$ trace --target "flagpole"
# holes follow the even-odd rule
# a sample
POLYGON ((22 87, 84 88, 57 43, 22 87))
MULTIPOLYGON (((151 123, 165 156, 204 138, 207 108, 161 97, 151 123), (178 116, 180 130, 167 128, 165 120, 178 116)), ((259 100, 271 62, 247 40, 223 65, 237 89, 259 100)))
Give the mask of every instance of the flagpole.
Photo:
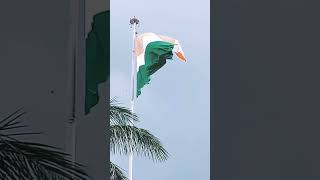
MULTIPOLYGON (((136 97, 136 59, 135 50, 134 52, 135 46, 135 40, 137 33, 137 32, 136 28, 139 23, 139 21, 134 15, 134 17, 130 19, 130 23, 133 30, 132 33, 132 62, 131 83, 131 112, 134 113, 134 104, 136 97)), ((133 180, 133 152, 131 151, 129 155, 129 180, 133 180)), ((131 141, 133 137, 131 132, 131 141)))

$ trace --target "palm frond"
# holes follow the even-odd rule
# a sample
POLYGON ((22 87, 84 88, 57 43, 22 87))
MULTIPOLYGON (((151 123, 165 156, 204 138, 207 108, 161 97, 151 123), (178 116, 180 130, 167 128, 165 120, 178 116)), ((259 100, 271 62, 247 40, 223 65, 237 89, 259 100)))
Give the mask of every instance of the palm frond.
POLYGON ((154 161, 164 161, 168 159, 168 152, 164 148, 158 138, 153 135, 148 131, 144 129, 133 126, 125 125, 111 125, 110 128, 111 133, 110 142, 110 148, 113 153, 117 153, 126 155, 131 152, 137 155, 144 156, 148 157, 154 161))
POLYGON ((110 180, 127 180, 129 179, 125 176, 123 171, 120 167, 115 164, 111 162, 110 163, 110 180))
POLYGON ((46 180, 67 180, 83 180, 88 179, 88 176, 83 169, 83 166, 77 163, 71 162, 67 154, 60 152, 60 150, 54 147, 38 143, 26 142, 22 142, 14 138, 16 135, 25 135, 36 134, 38 133, 20 132, 11 133, 12 130, 21 131, 21 128, 26 127, 25 125, 21 125, 20 117, 25 114, 25 113, 18 110, 0 121, 0 179, 12 180, 23 179, 46 180))
POLYGON ((132 113, 130 109, 126 108, 127 107, 120 106, 116 99, 117 98, 114 98, 110 100, 110 121, 111 125, 115 124, 128 125, 132 125, 134 121, 135 122, 138 121, 138 118, 136 114, 132 113))

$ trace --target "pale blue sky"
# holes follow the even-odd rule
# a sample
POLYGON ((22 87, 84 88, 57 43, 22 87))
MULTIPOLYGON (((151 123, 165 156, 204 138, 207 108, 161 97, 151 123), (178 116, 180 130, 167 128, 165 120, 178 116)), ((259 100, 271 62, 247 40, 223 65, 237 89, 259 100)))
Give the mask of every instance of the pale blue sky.
MULTIPOLYGON (((209 40, 210 36, 209 9, 209 0, 190 1, 176 0, 151 1, 146 0, 124 1, 111 0, 111 82, 111 97, 118 97, 118 100, 129 107, 129 98, 130 86, 132 33, 129 27, 129 18, 135 15, 140 19, 141 23, 138 29, 138 33, 149 32, 170 36, 179 40, 187 57, 188 63, 180 62, 176 57, 152 76, 150 84, 143 88, 142 93, 137 100, 135 108, 141 122, 135 125, 149 130, 159 138, 170 154, 169 160, 163 163, 154 163, 146 158, 134 157, 134 162, 133 176, 135 180, 199 180, 210 180, 210 84, 209 69, 210 61, 209 40)), ((128 158, 111 154, 111 159, 117 163, 127 171, 128 163, 128 158)))

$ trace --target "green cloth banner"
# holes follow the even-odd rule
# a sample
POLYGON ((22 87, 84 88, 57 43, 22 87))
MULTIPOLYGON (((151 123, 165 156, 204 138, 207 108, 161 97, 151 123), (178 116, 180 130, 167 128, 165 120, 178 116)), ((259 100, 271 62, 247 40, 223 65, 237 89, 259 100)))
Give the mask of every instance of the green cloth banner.
POLYGON ((105 82, 109 78, 110 68, 110 11, 105 11, 95 15, 93 18, 92 29, 88 34, 86 41, 86 71, 85 92, 85 114, 87 115, 92 107, 93 107, 98 103, 99 99, 98 84, 105 82))

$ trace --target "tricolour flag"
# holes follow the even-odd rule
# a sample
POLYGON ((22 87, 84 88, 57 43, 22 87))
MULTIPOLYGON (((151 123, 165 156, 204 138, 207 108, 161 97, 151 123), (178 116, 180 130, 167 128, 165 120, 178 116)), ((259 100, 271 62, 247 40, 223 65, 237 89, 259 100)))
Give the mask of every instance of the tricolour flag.
POLYGON ((137 77, 136 75, 137 81, 136 88, 137 98, 141 94, 141 90, 144 86, 144 85, 148 84, 150 80, 150 76, 160 69, 160 68, 166 64, 166 59, 172 59, 174 52, 177 57, 183 61, 186 61, 186 58, 180 44, 176 39, 166 36, 161 35, 157 35, 153 33, 144 33, 136 37, 135 42, 136 65, 137 77))

